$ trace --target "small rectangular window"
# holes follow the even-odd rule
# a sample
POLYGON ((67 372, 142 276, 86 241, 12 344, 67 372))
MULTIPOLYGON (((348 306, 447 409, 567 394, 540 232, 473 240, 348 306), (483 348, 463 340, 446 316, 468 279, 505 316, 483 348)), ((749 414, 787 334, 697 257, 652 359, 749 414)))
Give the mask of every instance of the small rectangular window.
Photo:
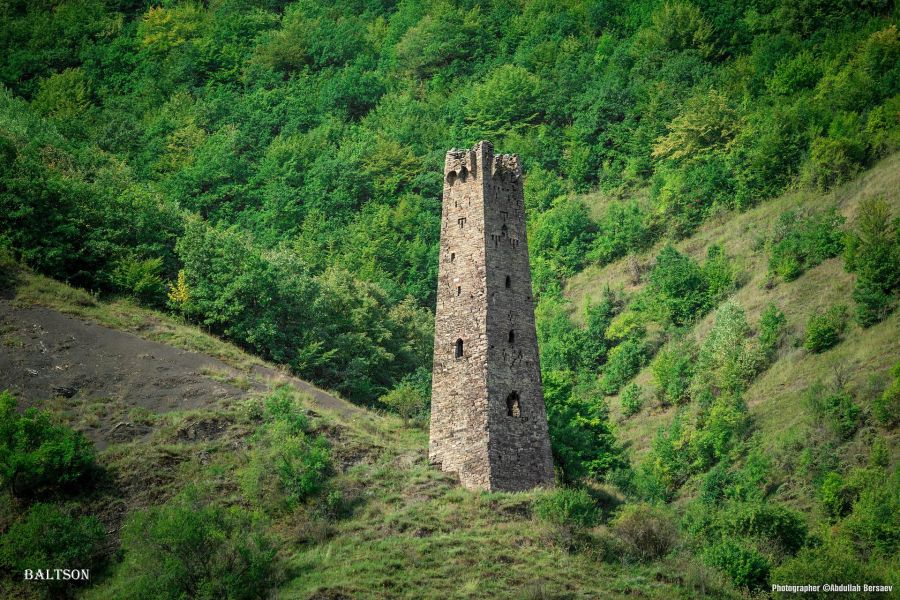
POLYGON ((451 253, 450 257, 450 261, 453 262, 455 261, 455 253, 451 253))
POLYGON ((458 218, 458 223, 460 228, 463 228, 466 222, 466 218, 464 217, 460 217, 462 218, 458 218))
POLYGON ((501 211, 500 214, 503 220, 506 221, 508 217, 508 212, 506 211, 501 211))

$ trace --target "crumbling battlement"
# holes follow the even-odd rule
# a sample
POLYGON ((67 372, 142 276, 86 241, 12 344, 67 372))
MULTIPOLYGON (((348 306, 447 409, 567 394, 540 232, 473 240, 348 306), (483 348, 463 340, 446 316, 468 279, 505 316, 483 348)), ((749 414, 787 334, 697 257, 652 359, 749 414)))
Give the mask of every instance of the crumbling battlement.
POLYGON ((521 178, 522 172, 520 161, 518 155, 510 154, 504 154, 494 155, 492 143, 483 140, 469 150, 453 149, 447 152, 445 160, 445 178, 450 177, 454 182, 458 179, 466 181, 470 178, 479 179, 486 179, 501 178, 505 180, 516 180, 521 178), (482 168, 479 172, 479 164, 482 168))

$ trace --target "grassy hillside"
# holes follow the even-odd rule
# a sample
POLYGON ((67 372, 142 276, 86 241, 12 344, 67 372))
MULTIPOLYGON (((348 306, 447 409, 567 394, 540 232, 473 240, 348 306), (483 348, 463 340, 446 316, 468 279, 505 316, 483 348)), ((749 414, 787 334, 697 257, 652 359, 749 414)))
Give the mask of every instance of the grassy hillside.
MULTIPOLYGON (((834 207, 851 222, 862 199, 883 197, 896 208, 900 203, 900 155, 892 155, 857 179, 826 194, 810 191, 792 192, 743 213, 724 213, 703 226, 692 236, 676 243, 675 248, 701 262, 710 244, 720 244, 740 269, 742 286, 730 297, 744 309, 751 324, 758 323, 764 308, 773 302, 787 317, 788 339, 774 363, 746 390, 745 397, 763 438, 775 446, 787 430, 803 419, 802 392, 817 379, 827 383, 839 374, 850 386, 861 389, 869 385, 872 377, 887 379, 889 370, 900 356, 900 324, 897 313, 868 330, 852 325, 841 343, 825 353, 812 354, 794 345, 802 337, 808 315, 837 303, 849 302, 855 276, 845 271, 842 258, 829 259, 790 282, 776 282, 768 270, 768 255, 762 240, 769 236, 778 216, 787 210, 816 211, 834 207)), ((570 311, 575 322, 583 321, 584 306, 599 301, 607 285, 628 294, 638 293, 647 283, 632 284, 629 264, 634 259, 644 266, 651 264, 663 243, 645 252, 599 267, 589 267, 566 282, 565 295, 571 300, 570 311)), ((623 421, 620 402, 617 396, 610 401, 611 412, 621 424, 617 433, 636 458, 648 450, 658 427, 669 422, 675 409, 650 406, 632 418, 623 421)), ((700 343, 713 325, 714 313, 709 313, 695 324, 688 335, 700 343)), ((642 386, 653 387, 652 374, 648 365, 633 380, 642 386)))
MULTIPOLYGON (((105 302, 87 293, 6 263, 5 272, 15 271, 15 286, 3 303, 2 343, 14 358, 42 352, 27 335, 34 326, 52 333, 41 306, 126 337, 138 356, 163 353, 141 345, 160 342, 222 362, 184 375, 206 383, 199 402, 185 410, 183 400, 149 408, 136 406, 126 394, 98 396, 88 384, 70 398, 52 394, 26 404, 50 411, 55 421, 85 433, 97 449, 95 468, 73 487, 50 483, 25 496, 3 492, 2 552, 22 552, 14 527, 39 505, 50 505, 74 519, 98 519, 103 531, 91 556, 91 586, 24 584, 10 570, 5 571, 3 589, 15 597, 74 592, 88 598, 156 597, 178 587, 158 555, 190 563, 198 549, 178 532, 220 523, 200 537, 202 552, 225 557, 239 548, 249 565, 267 564, 256 579, 238 580, 242 590, 273 591, 284 598, 578 598, 639 596, 654 598, 740 596, 741 579, 719 573, 702 549, 694 515, 704 488, 703 477, 688 479, 669 508, 652 509, 639 502, 642 492, 624 482, 567 490, 515 494, 467 492, 427 464, 427 435, 418 416, 409 425, 393 415, 363 409, 312 386, 208 333, 127 301, 105 302), (233 508, 253 519, 233 523, 224 518, 233 508), (635 542, 634 510, 639 523, 652 526, 635 542), (121 435, 120 422, 138 426, 140 433, 121 435), (238 544, 242 538, 261 540, 248 547, 238 544), (285 474, 286 463, 300 468, 285 474)), ((900 354, 897 314, 867 329, 851 325, 836 346, 819 354, 798 347, 809 312, 848 299, 853 280, 838 258, 826 260, 788 283, 769 274, 766 238, 779 214, 787 208, 817 210, 834 205, 852 221, 863 199, 882 196, 897 204, 897 155, 829 194, 792 193, 748 212, 722 216, 676 246, 701 261, 708 245, 720 242, 739 270, 731 300, 743 307, 754 328, 768 302, 779 305, 787 318, 786 335, 770 365, 751 381, 744 394, 752 423, 743 450, 735 450, 727 462, 735 473, 752 466, 760 449, 774 462, 761 487, 765 506, 792 506, 812 534, 818 522, 834 522, 809 471, 818 446, 833 436, 803 398, 816 379, 848 389, 864 412, 862 424, 847 438, 827 448, 839 473, 872 467, 873 446, 883 445, 879 468, 893 472, 898 455, 896 429, 880 425, 872 414, 871 400, 887 385, 889 368, 900 354)), ((634 471, 651 455, 657 428, 668 426, 680 408, 655 401, 653 374, 647 366, 633 377, 649 399, 638 413, 625 417, 618 394, 610 398, 610 414, 634 471)), ((565 291, 576 319, 607 284, 625 296, 637 296, 646 283, 631 284, 627 259, 598 270, 588 270, 571 279, 565 291)), ((682 333, 702 343, 715 325, 712 310, 682 333)), ((215 579, 215 566, 188 570, 201 581, 215 579)), ((866 577, 891 577, 891 567, 884 563, 866 577)), ((214 587, 194 593, 213 597, 231 592, 214 587)), ((159 376, 149 367, 136 375, 152 381, 159 376)), ((649 264, 660 247, 635 258, 649 264)), ((21 398, 34 397, 35 390, 23 389, 21 398)), ((710 515, 727 509, 706 507, 710 515)))
MULTIPOLYGON (((574 527, 552 515, 539 517, 534 507, 553 494, 470 493, 427 464, 427 434, 420 426, 408 427, 396 416, 360 409, 334 396, 310 395, 308 385, 210 335, 128 302, 107 303, 60 283, 24 271, 12 299, 3 300, 3 345, 12 352, 26 352, 32 344, 14 324, 15 311, 23 311, 26 323, 50 329, 37 310, 45 306, 85 320, 85 327, 108 326, 133 337, 134 353, 148 352, 141 340, 157 340, 222 360, 228 367, 194 374, 210 383, 202 406, 188 410, 177 407, 136 411, 123 396, 95 397, 87 386, 70 399, 59 396, 31 404, 50 411, 59 422, 85 432, 98 447, 96 472, 79 482, 77 489, 45 487, 26 499, 3 491, 3 530, 35 500, 59 506, 67 515, 97 515, 106 533, 92 572, 91 587, 57 586, 51 593, 82 592, 90 599, 167 593, 149 582, 163 576, 151 566, 132 562, 141 549, 127 534, 138 518, 160 506, 179 506, 186 489, 200 495, 199 506, 234 507, 256 516, 274 551, 263 589, 275 589, 282 598, 545 598, 625 597, 637 593, 650 598, 691 597, 700 586, 729 595, 724 583, 679 551, 660 561, 639 564, 624 557, 606 524, 622 498, 610 491, 597 491, 599 519, 589 527, 574 527), (263 451, 288 442, 269 428, 271 397, 288 398, 289 413, 301 416, 309 436, 324 436, 329 449, 328 468, 321 472, 321 487, 301 500, 290 500, 263 451), (91 417, 99 405, 117 419, 129 419, 146 430, 141 436, 118 438, 114 427, 96 426, 91 417), (217 400, 212 393, 219 382, 236 387, 235 397, 217 400)), ((2 587, 12 597, 34 598, 49 586, 21 583, 21 574, 5 571, 2 587)), ((149 368, 140 377, 159 377, 149 368)))
POLYGON ((2 585, 26 565, 67 559, 44 540, 70 539, 67 550, 102 573, 87 594, 102 597, 264 597, 276 587, 296 597, 384 596, 434 594, 563 596, 763 593, 773 581, 896 581, 900 551, 900 471, 896 464, 900 401, 896 310, 900 304, 900 219, 896 189, 900 140, 900 35, 896 2, 885 0, 632 0, 625 2, 518 0, 59 0, 52 3, 0 0, 0 281, 3 384, 17 395, 0 395, 0 482, 6 488, 0 532, 2 585), (430 385, 443 153, 484 139, 521 157, 543 385, 559 491, 516 496, 462 493, 422 464, 430 385))
POLYGON ((62 0, 51 8, 14 0, 0 4, 0 243, 39 272, 109 296, 126 295, 156 309, 167 309, 358 403, 373 405, 394 389, 428 402, 443 153, 490 138, 498 151, 519 153, 528 176, 525 192, 536 293, 552 292, 567 277, 590 265, 607 263, 667 238, 687 236, 717 212, 748 209, 799 183, 822 190, 846 181, 898 147, 900 37, 894 2, 871 0, 859 5, 838 0, 634 0, 619 3, 531 1, 259 0, 172 1, 62 0), (592 190, 618 200, 583 210, 569 197, 592 190))
MULTIPOLYGON (((541 301, 553 324, 555 311, 566 310, 577 329, 544 328, 544 360, 566 365, 567 355, 554 341, 573 338, 587 350, 594 335, 613 346, 598 377, 619 442, 624 446, 633 469, 609 477, 633 496, 668 502, 678 507, 683 527, 692 534, 695 552, 744 583, 826 572, 833 578, 857 572, 857 560, 882 561, 872 573, 890 580, 897 574, 896 548, 899 501, 896 484, 898 455, 896 379, 900 347, 900 319, 895 312, 875 323, 859 324, 859 275, 848 271, 849 257, 825 253, 802 268, 783 254, 802 256, 813 248, 848 245, 874 204, 897 216, 900 157, 894 154, 851 182, 826 193, 795 191, 742 213, 725 212, 709 220, 691 236, 676 242, 666 242, 601 267, 589 267, 568 280, 561 299, 541 301), (742 532, 753 540, 754 525, 733 526, 754 511, 763 522, 789 507, 809 531, 808 548, 790 560, 791 550, 766 551, 767 542, 731 542, 730 535, 742 532), (710 301, 694 302, 690 319, 678 323, 675 311, 708 280, 709 289, 724 278, 727 283, 710 301), (833 320, 835 334, 824 347, 815 344, 816 326, 833 320), (634 360, 621 361, 616 349, 631 344, 638 354, 634 360), (679 285, 676 296, 667 296, 666 286, 679 285), (744 570, 733 568, 741 559, 751 565, 744 570), (892 540, 882 547, 875 539, 892 540), (808 241, 797 242, 802 230, 808 241)), ((885 220, 881 231, 889 239, 897 233, 885 220)), ((586 196, 584 203, 606 202, 600 195, 586 196)), ((781 543, 794 536, 782 530, 781 543)))

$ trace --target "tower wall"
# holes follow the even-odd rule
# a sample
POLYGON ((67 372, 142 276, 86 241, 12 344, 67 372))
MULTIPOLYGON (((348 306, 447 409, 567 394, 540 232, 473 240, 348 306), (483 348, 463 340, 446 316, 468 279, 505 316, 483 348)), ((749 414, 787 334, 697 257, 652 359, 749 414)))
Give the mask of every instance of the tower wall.
POLYGON ((553 483, 553 469, 541 383, 525 225, 521 167, 517 156, 494 156, 490 142, 481 142, 469 151, 448 151, 445 163, 438 290, 437 297, 431 427, 430 460, 445 471, 457 473, 463 485, 471 489, 520 490, 553 483), (459 357, 458 341, 462 340, 462 352, 459 357))

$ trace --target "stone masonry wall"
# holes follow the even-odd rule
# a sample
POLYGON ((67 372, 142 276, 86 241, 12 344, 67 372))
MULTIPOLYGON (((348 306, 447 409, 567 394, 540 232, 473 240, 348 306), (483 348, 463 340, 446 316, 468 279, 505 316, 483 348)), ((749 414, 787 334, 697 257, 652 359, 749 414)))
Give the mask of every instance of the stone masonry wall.
POLYGON ((446 471, 458 474, 463 485, 471 489, 520 490, 553 483, 553 469, 541 384, 526 238, 521 168, 516 156, 494 156, 490 142, 481 142, 469 151, 450 150, 446 155, 435 334, 430 460, 446 471))

